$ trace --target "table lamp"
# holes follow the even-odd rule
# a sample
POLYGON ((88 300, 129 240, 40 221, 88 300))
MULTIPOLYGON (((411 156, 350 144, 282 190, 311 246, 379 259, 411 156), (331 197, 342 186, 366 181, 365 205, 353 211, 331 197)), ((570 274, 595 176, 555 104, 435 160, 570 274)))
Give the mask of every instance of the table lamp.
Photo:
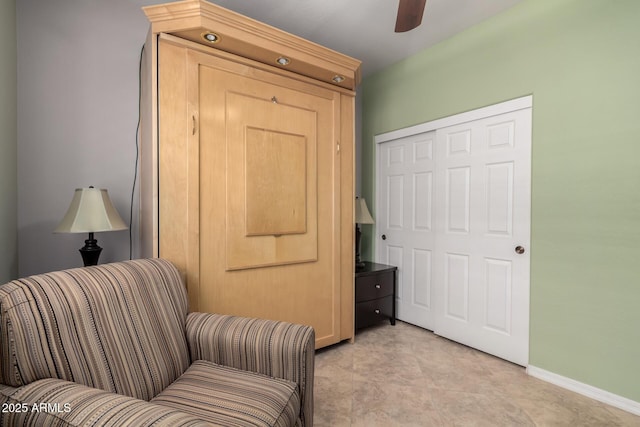
POLYGON ((85 242, 85 246, 79 249, 84 262, 84 266, 97 265, 102 248, 97 245, 97 241, 94 237, 94 232, 114 231, 127 229, 126 225, 113 205, 106 189, 99 189, 92 187, 76 189, 69 208, 61 222, 53 233, 88 233, 88 238, 85 242))
POLYGON ((360 198, 356 197, 355 213, 356 231, 356 247, 355 264, 356 268, 360 268, 364 267, 364 262, 361 261, 360 256, 360 249, 361 233, 360 229, 359 224, 374 224, 374 221, 369 211, 364 198, 360 198))

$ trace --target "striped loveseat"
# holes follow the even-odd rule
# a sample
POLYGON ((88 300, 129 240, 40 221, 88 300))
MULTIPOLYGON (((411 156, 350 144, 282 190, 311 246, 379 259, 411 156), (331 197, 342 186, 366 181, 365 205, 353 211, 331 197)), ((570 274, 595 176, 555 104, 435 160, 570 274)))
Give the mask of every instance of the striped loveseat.
POLYGON ((214 314, 188 313, 186 292, 177 269, 165 259, 147 259, 121 262, 49 273, 13 281, 0 287, 0 382, 0 426, 196 426, 209 425, 232 426, 311 426, 313 414, 314 334, 311 327, 280 322, 214 314))

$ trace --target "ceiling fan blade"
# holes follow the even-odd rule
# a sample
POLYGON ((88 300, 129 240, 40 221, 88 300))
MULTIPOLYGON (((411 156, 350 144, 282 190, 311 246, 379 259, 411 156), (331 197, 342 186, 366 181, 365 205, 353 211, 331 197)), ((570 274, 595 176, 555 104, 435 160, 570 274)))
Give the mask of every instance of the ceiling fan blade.
POLYGON ((396 20, 395 32, 405 32, 413 29, 420 25, 421 23, 426 3, 426 0, 400 0, 398 9, 397 22, 396 20))

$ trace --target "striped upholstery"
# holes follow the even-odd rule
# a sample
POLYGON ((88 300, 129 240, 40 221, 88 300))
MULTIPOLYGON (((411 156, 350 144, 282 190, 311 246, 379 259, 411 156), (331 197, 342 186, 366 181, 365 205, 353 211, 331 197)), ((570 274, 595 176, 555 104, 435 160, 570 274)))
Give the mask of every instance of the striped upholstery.
POLYGON ((296 383, 281 379, 276 380, 267 376, 220 365, 206 361, 195 361, 184 374, 164 391, 154 398, 152 402, 177 409, 218 425, 249 426, 291 426, 295 424, 299 410, 299 399, 296 383))
POLYGON ((311 327, 261 319, 254 319, 224 315, 212 315, 200 313, 190 313, 187 319, 186 331, 192 360, 204 359, 219 364, 292 381, 299 385, 301 412, 300 416, 302 425, 309 426, 313 424, 313 390, 315 346, 314 331, 311 327))
POLYGON ((122 262, 55 272, 13 281, 0 287, 0 403, 31 406, 35 403, 69 403, 72 410, 59 413, 55 407, 45 411, 0 413, 0 425, 59 425, 63 426, 112 425, 216 425, 239 426, 286 425, 313 426, 313 389, 314 333, 310 327, 280 322, 201 313, 187 314, 186 292, 177 269, 166 260, 150 259, 122 262), (183 392, 197 387, 199 392, 183 392), (205 408, 217 413, 208 415, 205 408))
POLYGON ((187 311, 186 291, 178 285, 180 278, 174 267, 165 260, 138 260, 44 274, 14 281, 0 288, 2 357, 1 382, 13 386, 20 386, 43 378, 57 378, 148 401, 178 378, 190 366, 184 330, 187 311))
POLYGON ((20 388, 6 400, 8 409, 0 420, 0 426, 108 426, 118 427, 165 426, 178 427, 211 425, 195 417, 175 409, 112 393, 57 379, 43 379, 20 388), (44 403, 50 405, 45 411, 44 403), (26 410, 15 410, 22 407, 26 410))

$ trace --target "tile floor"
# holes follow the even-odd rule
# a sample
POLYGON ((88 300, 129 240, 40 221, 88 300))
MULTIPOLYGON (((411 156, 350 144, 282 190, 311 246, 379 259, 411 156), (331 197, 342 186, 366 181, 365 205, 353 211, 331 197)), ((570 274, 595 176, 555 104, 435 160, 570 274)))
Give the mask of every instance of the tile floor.
POLYGON ((360 331, 354 344, 345 342, 318 351, 316 357, 314 427, 364 426, 369 427, 416 426, 640 426, 640 417, 563 389, 527 375, 524 368, 437 336, 426 330, 399 321, 394 327, 387 323, 360 331))

